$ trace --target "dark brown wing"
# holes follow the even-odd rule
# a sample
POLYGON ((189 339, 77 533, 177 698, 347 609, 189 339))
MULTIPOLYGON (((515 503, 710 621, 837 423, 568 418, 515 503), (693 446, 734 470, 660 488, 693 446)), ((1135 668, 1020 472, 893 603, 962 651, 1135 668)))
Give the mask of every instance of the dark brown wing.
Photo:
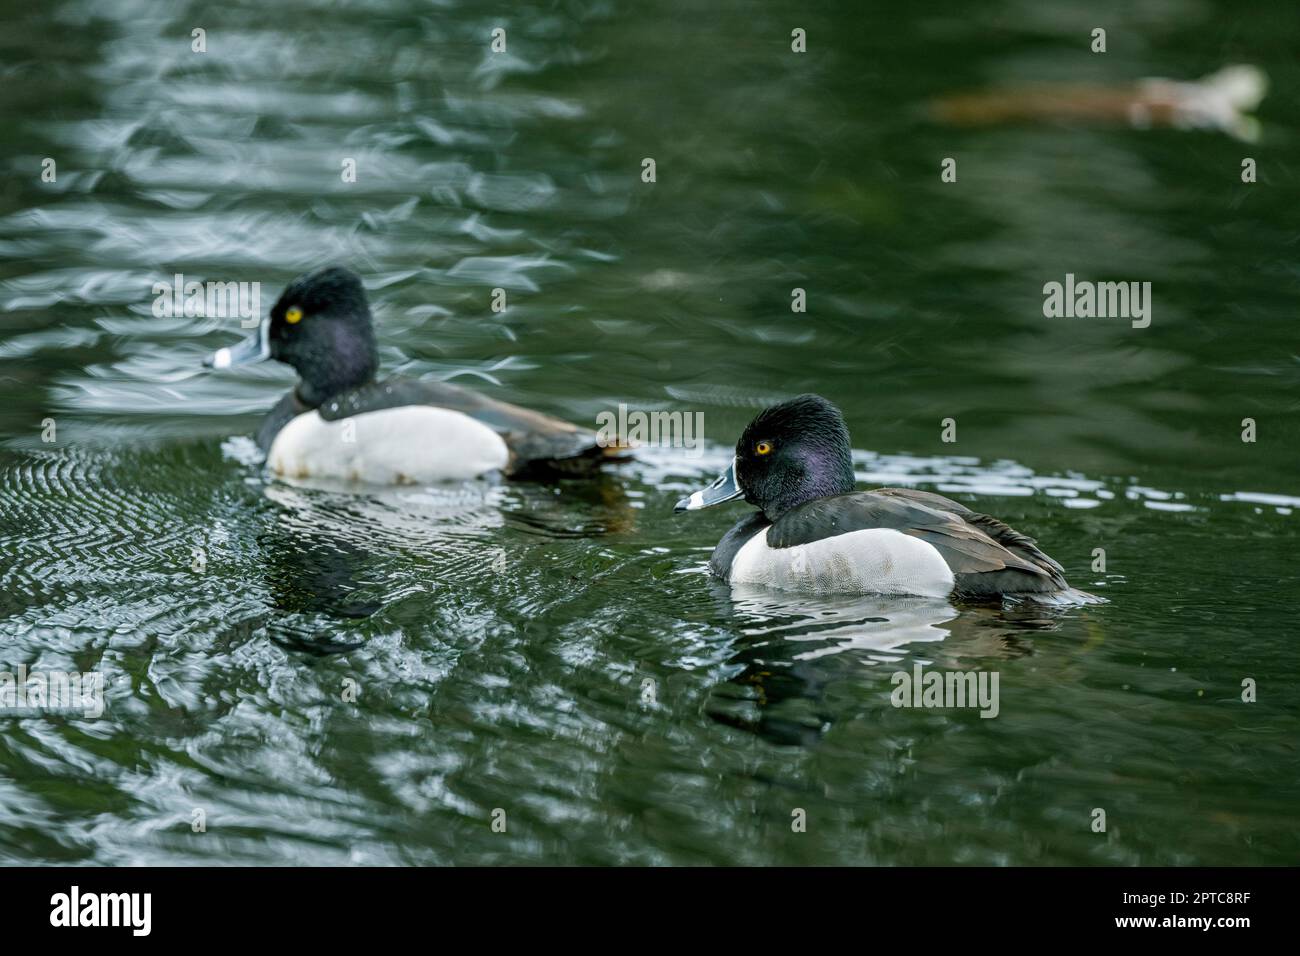
POLYGON ((625 461, 626 447, 600 446, 595 434, 563 420, 490 398, 477 392, 444 382, 416 380, 394 377, 351 390, 325 403, 318 411, 325 420, 336 420, 366 412, 413 405, 426 405, 454 409, 484 423, 501 435, 511 453, 506 473, 515 478, 591 474, 603 463, 625 461))
POLYGON ((961 516, 965 521, 982 531, 1000 545, 1018 557, 1032 565, 1052 580, 1054 587, 1068 588, 1061 565, 1038 547, 1035 539, 1016 530, 993 516, 976 512, 957 502, 935 493, 909 489, 883 488, 873 493, 915 501, 937 510, 946 510, 961 516))
POLYGON ((857 492, 809 502, 782 516, 768 533, 769 546, 790 547, 830 536, 871 528, 890 528, 921 539, 935 547, 954 573, 957 591, 970 596, 1052 591, 1067 587, 1060 565, 1038 549, 1033 540, 992 517, 977 513, 938 494, 904 489, 881 489, 870 492, 857 492))

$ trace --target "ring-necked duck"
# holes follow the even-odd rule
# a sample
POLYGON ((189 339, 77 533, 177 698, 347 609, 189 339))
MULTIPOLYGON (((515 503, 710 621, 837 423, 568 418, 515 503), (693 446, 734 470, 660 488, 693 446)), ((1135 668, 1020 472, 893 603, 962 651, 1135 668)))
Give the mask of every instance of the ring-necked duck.
POLYGON ((222 369, 273 359, 290 365, 299 373, 300 383, 273 408, 255 436, 274 473, 299 478, 335 478, 379 484, 404 484, 465 480, 496 471, 515 478, 591 474, 602 462, 618 460, 623 449, 598 445, 595 434, 560 420, 446 383, 399 378, 376 379, 379 364, 370 310, 360 277, 345 268, 328 267, 297 278, 287 286, 255 336, 234 347, 221 349, 204 362, 208 367, 222 369))
POLYGON ((895 488, 856 492, 849 434, 839 408, 817 395, 804 395, 764 410, 750 423, 736 445, 734 461, 710 486, 678 501, 675 512, 700 509, 742 496, 761 510, 740 520, 722 539, 709 562, 712 573, 727 581, 796 591, 881 593, 976 599, 1008 595, 1098 600, 1068 587, 1061 566, 1038 548, 1033 540, 997 520, 935 493, 895 488))

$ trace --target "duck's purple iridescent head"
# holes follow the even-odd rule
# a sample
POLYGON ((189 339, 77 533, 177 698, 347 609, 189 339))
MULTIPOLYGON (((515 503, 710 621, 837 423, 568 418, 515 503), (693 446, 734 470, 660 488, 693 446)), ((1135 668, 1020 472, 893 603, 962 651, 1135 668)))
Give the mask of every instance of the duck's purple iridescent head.
POLYGON ((855 483, 848 430, 838 406, 817 395, 807 394, 764 410, 751 421, 737 443, 733 463, 712 485, 678 502, 675 511, 694 510, 742 496, 774 521, 790 509, 804 502, 852 491, 855 483))

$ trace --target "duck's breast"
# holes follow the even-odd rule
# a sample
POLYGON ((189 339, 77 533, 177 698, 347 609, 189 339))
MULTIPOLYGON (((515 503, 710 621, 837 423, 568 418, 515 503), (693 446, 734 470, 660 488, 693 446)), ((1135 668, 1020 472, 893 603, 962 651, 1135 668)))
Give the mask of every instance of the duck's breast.
POLYGON ((267 466, 276 474, 299 478, 334 478, 377 484, 409 484, 467 480, 504 468, 510 455, 504 441, 493 429, 459 411, 431 406, 405 406, 357 414, 340 420, 326 421, 314 410, 295 417, 277 434, 268 453, 267 466))
POLYGON ((743 545, 732 562, 729 578, 732 583, 756 584, 787 591, 892 594, 943 597, 950 593, 954 584, 953 573, 936 548, 921 540, 893 529, 876 528, 853 531, 786 548, 771 548, 767 541, 768 529, 764 528, 743 545))

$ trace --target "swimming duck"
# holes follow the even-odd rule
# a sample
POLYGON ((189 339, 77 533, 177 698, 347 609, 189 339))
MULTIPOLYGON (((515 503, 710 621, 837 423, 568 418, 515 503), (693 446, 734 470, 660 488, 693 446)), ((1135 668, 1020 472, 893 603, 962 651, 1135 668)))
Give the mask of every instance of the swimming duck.
POLYGON ((275 474, 300 478, 322 477, 391 485, 467 480, 495 472, 514 478, 591 474, 603 461, 618 460, 623 449, 599 445, 595 434, 567 422, 443 382, 393 377, 377 380, 379 362, 371 314, 361 279, 347 268, 327 267, 299 277, 287 286, 254 336, 235 347, 222 348, 204 362, 209 368, 224 369, 272 359, 291 365, 299 373, 299 384, 276 404, 261 425, 255 438, 275 474))
POLYGON ((1047 596, 1097 600, 1068 587, 1061 566, 1038 548, 1033 540, 995 519, 935 493, 897 488, 856 491, 849 433, 839 408, 820 396, 807 394, 767 409, 755 416, 737 443, 733 462, 711 485, 678 501, 674 512, 698 510, 740 497, 760 509, 737 522, 722 539, 709 561, 712 574, 734 584, 755 584, 789 591, 879 593, 974 599, 1047 596))

